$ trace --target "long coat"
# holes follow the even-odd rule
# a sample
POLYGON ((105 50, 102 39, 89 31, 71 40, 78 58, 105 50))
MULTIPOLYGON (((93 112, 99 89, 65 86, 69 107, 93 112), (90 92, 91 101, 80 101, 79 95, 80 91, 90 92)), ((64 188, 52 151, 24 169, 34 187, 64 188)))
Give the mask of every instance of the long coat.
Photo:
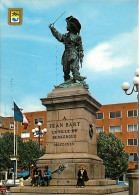
POLYGON ((77 186, 84 186, 84 181, 88 181, 89 179, 87 175, 87 171, 85 170, 83 170, 83 173, 81 169, 80 171, 79 169, 78 174, 77 186))
POLYGON ((84 56, 83 51, 82 40, 80 35, 71 33, 67 32, 69 33, 61 34, 61 33, 57 31, 55 27, 52 27, 50 28, 52 33, 58 41, 62 42, 65 46, 65 50, 63 54, 61 64, 62 62, 63 68, 64 69, 66 69, 70 61, 76 60, 75 61, 75 62, 70 65, 73 66, 69 68, 72 69, 76 67, 77 69, 79 66, 79 59, 84 56))

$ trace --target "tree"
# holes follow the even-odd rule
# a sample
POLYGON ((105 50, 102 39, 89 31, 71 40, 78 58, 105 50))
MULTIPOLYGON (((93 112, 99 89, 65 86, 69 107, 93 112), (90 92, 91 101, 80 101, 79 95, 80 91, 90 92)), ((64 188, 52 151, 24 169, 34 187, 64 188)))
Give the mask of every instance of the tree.
POLYGON ((111 134, 107 134, 104 132, 100 132, 99 136, 97 138, 97 146, 98 156, 102 159, 105 166, 105 174, 106 178, 117 179, 115 180, 120 179, 118 178, 124 174, 122 173, 126 173, 128 168, 128 160, 129 154, 124 151, 124 148, 125 146, 123 141, 115 136, 114 134, 110 133, 111 134))
MULTIPOLYGON (((20 154, 19 165, 21 169, 25 168, 23 169, 29 168, 30 170, 30 165, 35 164, 36 164, 39 157, 39 149, 38 144, 30 139, 28 142, 24 142, 24 144, 23 148, 21 148, 20 154)), ((45 153, 45 148, 43 148, 40 152, 40 156, 43 156, 45 153)))
MULTIPOLYGON (((28 141, 30 142, 23 142, 23 141, 19 135, 17 135, 18 139, 18 148, 17 146, 18 152, 18 157, 19 155, 18 163, 18 167, 26 169, 27 168, 31 165, 29 164, 36 164, 37 161, 39 157, 39 148, 38 144, 31 140, 28 141)), ((12 133, 7 132, 5 133, 4 133, 2 138, 0 138, 0 172, 6 170, 10 170, 8 169, 13 168, 13 163, 10 159, 10 158, 14 153, 14 134, 12 133)), ((40 157, 41 156, 45 153, 45 148, 43 148, 40 153, 40 157)))
MULTIPOLYGON (((4 133, 2 138, 0 138, 0 171, 6 170, 10 170, 8 169, 13 168, 13 163, 10 159, 11 155, 15 154, 14 153, 14 134, 12 133, 11 133, 8 132, 4 133)), ((18 148, 22 148, 23 146, 23 142, 20 136, 18 136, 18 148)))

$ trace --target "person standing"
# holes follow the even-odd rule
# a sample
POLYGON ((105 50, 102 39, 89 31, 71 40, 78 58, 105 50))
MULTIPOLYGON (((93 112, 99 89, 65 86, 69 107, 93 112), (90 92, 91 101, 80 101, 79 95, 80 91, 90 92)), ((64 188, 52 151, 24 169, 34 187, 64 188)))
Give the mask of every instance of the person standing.
POLYGON ((76 185, 77 189, 80 185, 83 189, 84 185, 84 182, 89 180, 88 175, 87 177, 87 172, 85 166, 81 166, 78 172, 77 187, 76 185))

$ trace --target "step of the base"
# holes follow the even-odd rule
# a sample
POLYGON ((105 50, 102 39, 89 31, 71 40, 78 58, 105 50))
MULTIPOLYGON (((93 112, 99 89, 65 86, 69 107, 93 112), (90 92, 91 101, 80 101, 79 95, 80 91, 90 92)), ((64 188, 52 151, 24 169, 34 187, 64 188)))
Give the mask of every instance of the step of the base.
MULTIPOLYGON (((114 180, 108 180, 104 179, 100 180, 100 179, 98 180, 90 180, 86 182, 85 181, 85 186, 101 186, 112 185, 116 185, 116 181, 114 180)), ((62 179, 58 180, 56 179, 52 179, 50 182, 50 186, 76 186, 77 182, 77 180, 70 180, 62 179)), ((31 186, 31 180, 25 180, 24 182, 24 186, 31 186)))
POLYGON ((74 186, 58 186, 40 187, 12 187, 10 190, 11 193, 16 193, 16 194, 20 193, 24 193, 45 194, 92 194, 97 195, 114 193, 118 192, 122 192, 128 189, 127 188, 127 187, 120 186, 116 185, 111 185, 113 186, 98 186, 90 187, 86 186, 83 188, 77 188, 74 186))
MULTIPOLYGON (((109 194, 110 195, 129 195, 129 192, 127 191, 123 191, 125 192, 121 192, 109 194)), ((20 195, 34 195, 34 193, 20 193, 20 195)), ((10 193, 10 195, 16 195, 16 193, 10 193)), ((43 195, 39 193, 40 194, 37 193, 37 195, 43 195)), ((49 195, 54 195, 52 194, 46 194, 49 195)), ((82 195, 80 194, 74 194, 77 195, 82 195)), ((88 195, 89 194, 82 194, 84 195, 88 195)), ((64 195, 62 194, 57 194, 60 195, 64 195)), ((67 194, 70 195, 74 195, 72 194, 67 194)), ((89 195, 94 195, 95 194, 91 194, 89 195)))

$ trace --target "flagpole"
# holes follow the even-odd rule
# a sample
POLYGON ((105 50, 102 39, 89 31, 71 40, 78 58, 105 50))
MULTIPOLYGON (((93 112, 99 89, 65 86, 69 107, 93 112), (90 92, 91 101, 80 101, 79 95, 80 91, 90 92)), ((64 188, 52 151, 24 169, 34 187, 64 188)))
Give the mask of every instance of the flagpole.
MULTIPOLYGON (((16 157, 18 154, 18 121, 16 124, 16 157)), ((17 177, 17 157, 16 159, 16 179, 17 177)))
POLYGON ((14 169, 14 187, 15 185, 15 170, 16 172, 16 179, 17 177, 17 165, 18 167, 17 162, 18 149, 18 122, 23 122, 23 113, 22 113, 20 108, 17 106, 15 102, 14 103, 14 154, 15 158, 14 169), (15 131, 16 133, 16 141, 15 138, 15 131), (16 150, 15 152, 15 148, 16 146, 16 150), (17 123, 15 122, 16 120, 17 122, 17 123), (16 163, 16 168, 15 166, 16 163), (16 131, 15 129, 16 127, 16 131), (15 155, 16 153, 16 157, 15 155))
MULTIPOLYGON (((16 124, 14 119, 14 158, 15 156, 15 124, 16 124)), ((15 173, 16 175, 15 170, 15 161, 13 161, 14 163, 14 188, 15 186, 15 173)))
POLYGON ((14 157, 15 155, 15 119, 14 121, 14 157))
MULTIPOLYGON (((15 159, 16 151, 16 122, 14 117, 14 157, 15 159)), ((14 188, 16 184, 15 185, 16 181, 16 162, 14 159, 13 163, 14 161, 14 188)), ((13 107, 13 110, 15 113, 14 109, 13 107)), ((14 101, 13 100, 13 102, 14 102, 14 101)))

